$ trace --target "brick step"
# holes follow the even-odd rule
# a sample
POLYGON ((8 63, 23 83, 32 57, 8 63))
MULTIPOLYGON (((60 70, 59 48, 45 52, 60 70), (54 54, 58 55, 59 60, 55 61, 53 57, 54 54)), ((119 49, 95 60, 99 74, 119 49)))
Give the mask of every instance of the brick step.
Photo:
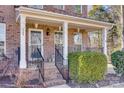
POLYGON ((47 80, 59 79, 63 79, 62 76, 55 65, 55 63, 45 63, 44 72, 44 79, 47 80))
POLYGON ((44 62, 44 66, 55 66, 55 62, 44 62))
POLYGON ((55 79, 53 80, 45 81, 43 84, 44 87, 49 87, 57 85, 61 85, 66 83, 66 81, 62 79, 55 79))
POLYGON ((61 74, 53 74, 51 75, 47 75, 43 78, 46 80, 50 80, 57 79, 63 79, 63 78, 61 74))

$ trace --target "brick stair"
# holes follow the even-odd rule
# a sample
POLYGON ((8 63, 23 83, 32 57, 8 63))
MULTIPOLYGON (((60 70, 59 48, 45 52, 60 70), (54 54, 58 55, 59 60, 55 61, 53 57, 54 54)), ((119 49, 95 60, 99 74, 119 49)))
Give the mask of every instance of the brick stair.
POLYGON ((55 63, 50 62, 52 63, 45 62, 44 65, 44 78, 45 82, 43 83, 44 87, 49 87, 57 85, 65 84, 66 82, 63 78, 59 71, 58 70, 55 65, 55 63))
POLYGON ((61 85, 66 83, 66 81, 62 79, 55 79, 53 80, 45 81, 43 84, 44 87, 49 87, 57 85, 61 85))

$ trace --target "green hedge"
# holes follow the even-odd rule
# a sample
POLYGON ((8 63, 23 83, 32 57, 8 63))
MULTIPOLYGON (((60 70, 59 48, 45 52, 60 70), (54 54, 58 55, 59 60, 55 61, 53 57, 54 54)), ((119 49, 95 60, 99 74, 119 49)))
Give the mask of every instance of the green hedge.
POLYGON ((107 60, 106 56, 102 53, 97 52, 85 51, 86 52, 81 52, 69 53, 69 57, 68 55, 69 60, 69 64, 70 78, 78 82, 78 83, 82 83, 85 82, 83 83, 90 82, 88 83, 94 82, 98 80, 104 79, 103 78, 107 68, 107 60))
POLYGON ((117 74, 124 75, 124 52, 122 51, 117 51, 113 53, 112 52, 111 57, 112 64, 114 67, 114 69, 117 74))

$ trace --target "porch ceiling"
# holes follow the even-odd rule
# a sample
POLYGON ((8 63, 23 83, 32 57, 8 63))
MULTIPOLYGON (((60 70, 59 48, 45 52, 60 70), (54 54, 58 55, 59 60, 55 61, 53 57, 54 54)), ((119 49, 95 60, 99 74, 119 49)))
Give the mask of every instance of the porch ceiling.
MULTIPOLYGON (((28 17, 26 21, 28 22, 26 23, 32 23, 36 24, 34 23, 39 24, 48 25, 52 26, 56 26, 57 27, 62 26, 62 23, 57 21, 43 20, 45 19, 40 20, 36 18, 33 18, 33 19, 29 17, 28 17)), ((67 28, 71 28, 78 29, 76 28, 85 29, 87 31, 92 31, 101 30, 101 28, 100 28, 89 26, 77 24, 69 23, 69 27, 67 28)))
POLYGON ((34 22, 46 24, 59 26, 63 24, 64 21, 65 23, 65 21, 69 23, 69 27, 79 28, 84 29, 86 29, 90 31, 95 30, 106 28, 110 29, 113 25, 113 24, 105 22, 93 20, 84 18, 75 17, 62 14, 55 13, 42 10, 35 9, 23 7, 20 7, 16 9, 18 13, 18 17, 19 15, 23 15, 26 16, 27 20, 27 22, 34 22))

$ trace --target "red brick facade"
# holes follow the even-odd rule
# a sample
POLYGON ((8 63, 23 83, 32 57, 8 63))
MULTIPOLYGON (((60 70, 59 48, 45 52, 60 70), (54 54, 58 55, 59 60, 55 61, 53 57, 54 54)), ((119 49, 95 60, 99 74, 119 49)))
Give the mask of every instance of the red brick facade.
MULTIPOLYGON (((1 23, 5 23, 6 25, 6 54, 8 57, 12 57, 17 58, 13 56, 17 55, 16 54, 17 49, 19 46, 20 35, 18 34, 20 33, 19 29, 19 25, 16 21, 16 14, 15 7, 13 6, 6 6, 8 5, 4 6, 4 5, 2 6, 1 4, 0 9, 0 21, 1 23)), ((46 36, 46 34, 45 30, 43 31, 44 35, 44 50, 47 50, 43 52, 45 52, 44 54, 46 55, 44 55, 46 59, 51 55, 54 54, 54 31, 55 31, 59 28, 57 27, 50 27, 50 28, 52 32, 51 31, 50 36, 46 36), (51 46, 53 47, 50 47, 51 46)), ((69 5, 67 5, 65 6, 65 10, 61 10, 53 8, 53 6, 44 5, 44 8, 43 9, 47 11, 50 11, 63 14, 75 16, 86 17, 87 15, 87 9, 86 7, 88 6, 83 6, 83 14, 80 14, 80 15, 73 12, 74 10, 73 11, 73 6, 69 5)), ((27 32, 29 31, 26 31, 27 38, 25 39, 27 39, 26 41, 27 47, 28 45, 28 34, 27 32)), ((39 28, 44 29, 42 25, 42 23, 39 27, 39 28)), ((70 41, 69 39, 69 43, 74 41, 70 39, 70 41)), ((69 34, 69 37, 71 38, 71 34, 69 34)), ((26 29, 28 30, 28 25, 26 29)), ((28 50, 27 48, 27 52, 28 54, 28 50)), ((71 33, 70 31, 69 33, 71 33)), ((30 26, 29 27, 30 29, 30 26)))
MULTIPOLYGON (((43 21, 35 20, 36 19, 32 20, 27 18, 25 21, 26 21, 26 32, 25 30, 26 36, 26 59, 27 65, 29 62, 28 56, 29 50, 29 29, 42 29, 43 31, 43 48, 44 54, 43 56, 45 60, 44 65, 45 63, 46 65, 44 70, 45 74, 45 78, 55 78, 55 82, 57 77, 58 79, 58 73, 60 74, 59 71, 55 65, 54 63, 54 67, 51 63, 51 65, 46 64, 47 62, 48 64, 48 59, 55 55, 55 44, 54 40, 55 38, 54 36, 56 31, 59 31, 59 26, 62 26, 62 24, 55 22, 52 23, 52 21, 44 23, 44 19, 43 21), (46 33, 47 33, 47 29, 45 28, 49 28, 50 32, 48 36, 46 33), (35 25, 37 22, 39 26, 35 27, 35 25), (57 70, 58 72, 56 72, 57 70), (51 66, 51 69, 50 67, 51 66)), ((2 6, 1 4, 0 9, 0 23, 5 23, 6 25, 6 55, 11 58, 14 58, 13 62, 18 62, 17 50, 20 45, 20 23, 15 21, 17 17, 16 14, 15 6, 2 6)), ((68 24, 68 47, 70 47, 74 46, 74 36, 77 31, 78 33, 78 29, 80 26, 80 32, 82 36, 82 43, 85 48, 90 46, 89 44, 89 40, 87 28, 90 25, 85 26, 77 25, 76 23, 74 24, 68 24)), ((80 17, 87 17, 87 6, 84 6, 83 4, 82 14, 80 14, 74 13, 74 9, 72 5, 66 5, 64 10, 60 10, 55 8, 54 9, 52 5, 44 5, 43 8, 43 10, 50 11, 56 13, 73 16, 80 17)), ((22 79, 26 79, 26 81, 33 78, 39 78, 39 71, 35 69, 30 68, 26 68, 24 69, 19 69, 18 72, 20 72, 16 75, 22 79)), ((69 72, 67 65, 65 66, 64 64, 62 71, 63 74, 66 79, 68 78, 69 72)), ((1 65, 0 68, 2 68, 1 65)), ((92 25, 91 28, 92 30, 92 25)), ((26 5, 25 7, 27 7, 26 5)), ((21 31, 23 31, 22 29, 21 31)), ((22 28, 23 30, 23 27, 22 28)))
MULTIPOLYGON (((5 23, 6 25, 6 55, 11 58, 15 58, 14 59, 16 63, 18 59, 17 52, 18 47, 20 47, 20 31, 19 26, 20 24, 16 22, 16 14, 15 7, 13 6, 2 6, 1 4, 0 9, 0 21, 1 23, 5 23)), ((53 55, 55 55, 55 50, 54 39, 54 35, 55 31, 58 31, 59 29, 59 27, 57 26, 51 26, 47 24, 41 23, 38 25, 38 29, 42 29, 43 31, 43 43, 44 57, 46 61, 53 55), (48 37, 46 34, 46 27, 49 27, 50 31, 50 35, 48 37)), ((73 6, 68 6, 70 5, 65 6, 65 10, 60 10, 56 9, 51 6, 44 5, 44 10, 49 11, 51 11, 57 13, 68 15, 82 17, 86 17, 87 15, 87 6, 82 6, 84 7, 82 11, 82 14, 77 14, 73 12, 73 6)), ((26 20, 26 61, 29 62, 28 59, 28 45, 29 43, 28 44, 29 35, 28 37, 29 33, 29 28, 35 28, 35 23, 31 23, 26 20)), ((73 46, 74 44, 73 36, 76 31, 77 33, 77 28, 69 28, 68 33, 69 40, 68 43, 69 41, 69 46, 73 46)), ((84 45, 87 45, 88 47, 88 35, 87 37, 88 33, 87 32, 83 30, 84 31, 81 31, 84 41, 83 40, 84 45)), ((28 72, 30 70, 27 70, 27 74, 28 72)), ((67 70, 63 71, 66 73, 65 71, 67 70)))
POLYGON ((1 5, 0 8, 0 17, 4 19, 2 20, 0 20, 1 23, 5 23, 6 25, 6 55, 10 57, 11 57, 15 56, 15 52, 17 48, 18 46, 19 48, 19 24, 16 23, 16 19, 15 10, 14 6, 7 6, 1 5))

